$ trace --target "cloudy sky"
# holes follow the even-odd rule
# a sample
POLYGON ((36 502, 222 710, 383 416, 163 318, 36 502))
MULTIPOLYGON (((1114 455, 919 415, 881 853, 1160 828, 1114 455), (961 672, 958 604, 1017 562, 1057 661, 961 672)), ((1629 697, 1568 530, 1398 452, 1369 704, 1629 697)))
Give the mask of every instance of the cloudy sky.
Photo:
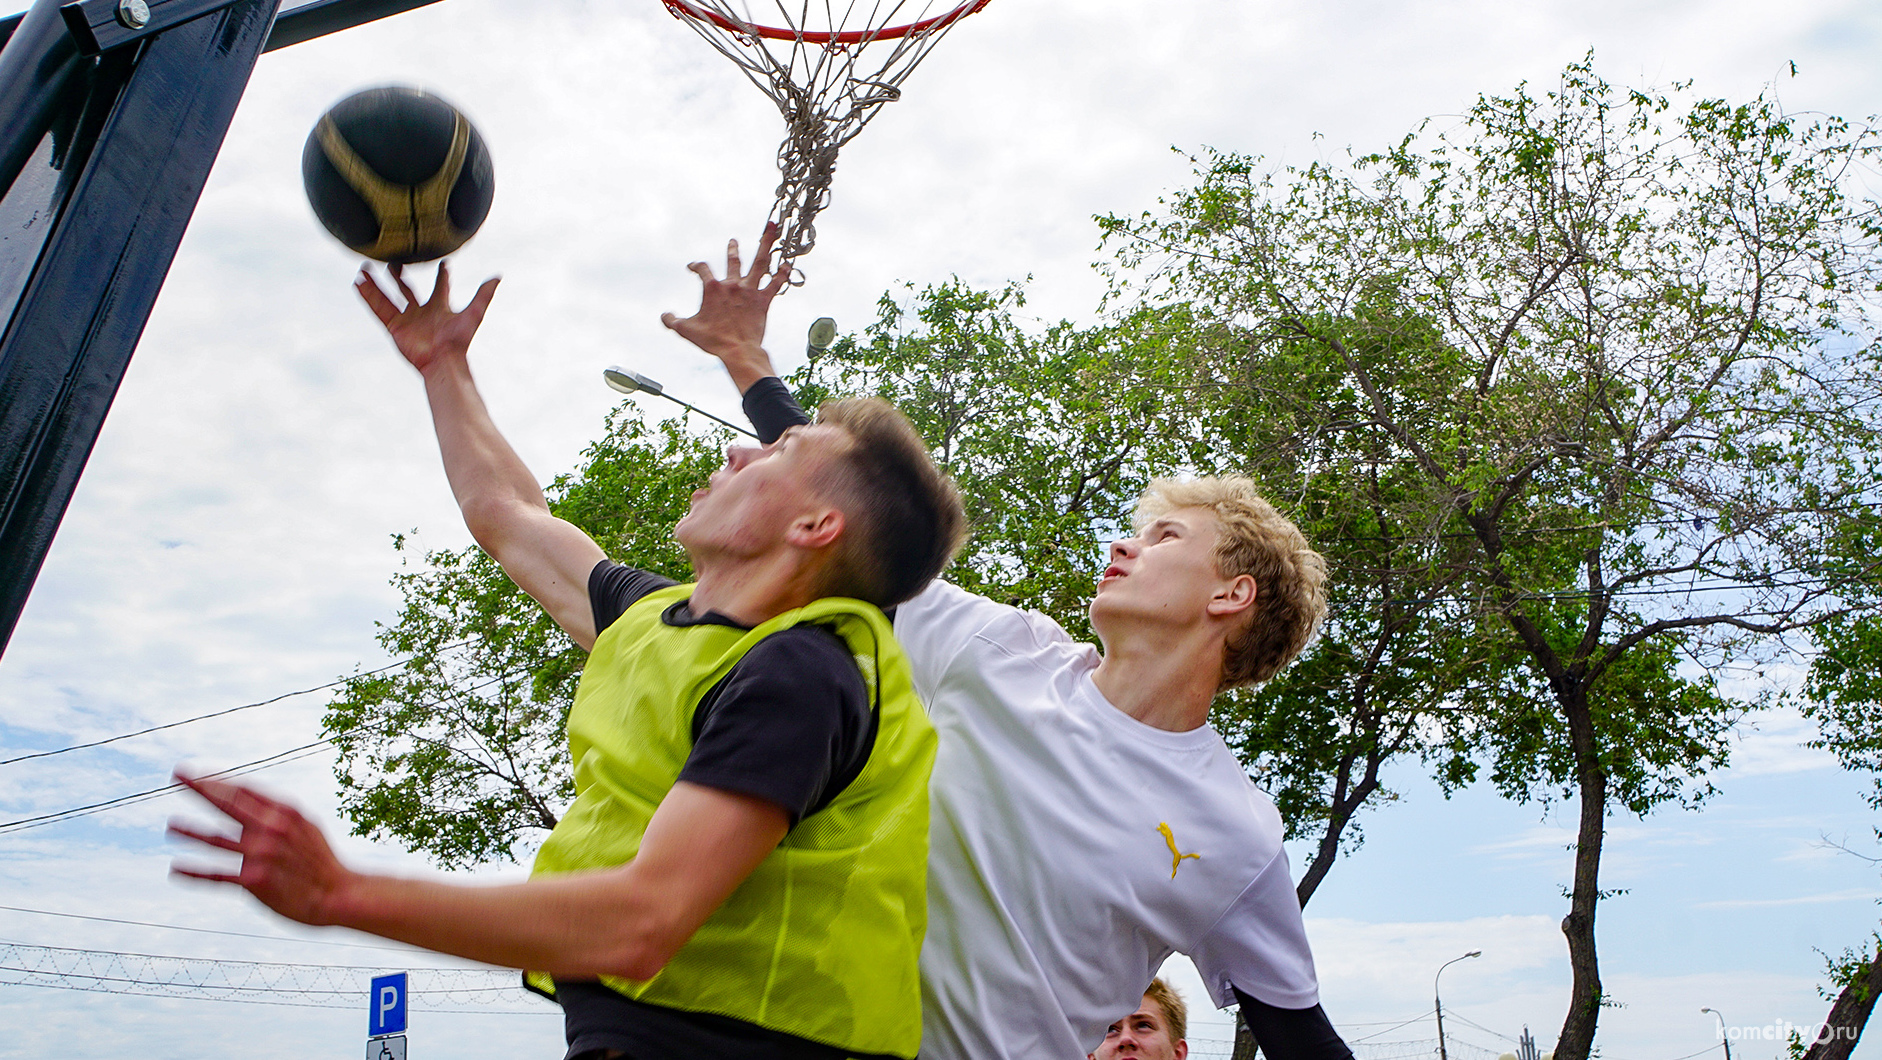
MULTIPOLYGON (((468 543, 445 488, 418 385, 350 291, 355 260, 317 228, 298 188, 300 144, 321 112, 344 94, 373 83, 419 83, 462 106, 492 145, 499 186, 490 222, 456 261, 462 278, 506 277, 473 361, 495 416, 542 480, 570 468, 614 399, 599 369, 620 362, 721 413, 736 413, 730 385, 657 322, 661 310, 690 310, 697 282, 682 266, 755 231, 770 201, 780 126, 771 104, 653 0, 451 0, 263 58, 35 593, 0 664, 0 759, 61 747, 314 687, 386 660, 371 637, 396 604, 390 534, 415 530, 425 548, 468 543)), ((1188 175, 1183 153, 1210 146, 1296 164, 1380 145, 1524 80, 1543 87, 1592 47, 1605 77, 1638 86, 1692 78, 1700 91, 1738 99, 1771 88, 1789 108, 1862 117, 1882 107, 1882 8, 1856 0, 1281 2, 1266 0, 998 0, 954 32, 845 156, 805 286, 777 304, 772 345, 787 368, 808 321, 825 314, 860 327, 885 289, 957 276, 983 286, 1031 276, 1029 310, 1043 320, 1093 318, 1102 288, 1094 213, 1146 210, 1188 175)), ((1603 1014, 1600 1047, 1606 1060, 1678 1060, 1718 1046, 1709 1005, 1742 1035, 1823 1018, 1821 956, 1862 941, 1876 924, 1876 869, 1829 844, 1872 848, 1862 783, 1802 746, 1809 729, 1781 713, 1753 718, 1705 810, 1615 821, 1603 885, 1627 891, 1601 910, 1603 978, 1620 1006, 1603 1014)), ((1466 1060, 1505 1050, 1525 1024, 1549 1047, 1561 1022, 1569 975, 1560 931, 1573 810, 1508 804, 1477 790, 1447 800, 1411 771, 1395 779, 1402 798, 1365 820, 1367 844, 1335 869, 1308 911, 1330 1013, 1370 1060, 1384 1060, 1386 1043, 1431 1040, 1431 976, 1445 960, 1481 949, 1443 975, 1446 1022, 1466 1060)), ((250 962, 239 985, 325 989, 358 974, 311 965, 388 970, 444 964, 336 933, 303 932, 259 914, 243 896, 170 883, 161 822, 185 803, 166 797, 48 827, 0 834, 0 943, 250 962), (52 917, 50 912, 195 929, 52 917)), ((0 1056, 39 1056, 74 1047, 168 1058, 248 1051, 286 1057, 358 1055, 364 996, 344 1009, 204 1001, 0 985, 0 1056)), ((11 821, 151 789, 179 759, 220 769, 314 741, 324 697, 318 692, 97 749, 0 767, 0 820, 11 821)), ((547 1007, 515 993, 489 991, 413 1016, 413 1056, 558 1056, 559 1022, 547 1007)), ((331 821, 330 757, 314 754, 256 775, 331 821)), ((122 977, 106 957, 0 947, 0 967, 57 959, 61 970, 122 977)), ((402 852, 347 839, 341 847, 359 863, 427 872, 402 852)), ((1778 1056, 1779 1042, 1741 1036, 1732 1051, 1746 1060, 1778 1056)), ((1227 1023, 1207 1015, 1194 1036, 1223 1037, 1227 1023)))

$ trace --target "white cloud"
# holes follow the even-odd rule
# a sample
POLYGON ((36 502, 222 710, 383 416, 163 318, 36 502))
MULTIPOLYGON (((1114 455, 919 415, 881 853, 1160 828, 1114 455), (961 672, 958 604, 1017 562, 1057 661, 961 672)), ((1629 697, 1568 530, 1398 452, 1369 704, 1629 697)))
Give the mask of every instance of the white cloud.
POLYGON ((1727 775, 1752 776, 1839 768, 1834 756, 1827 751, 1805 747, 1806 743, 1818 735, 1818 727, 1793 707, 1785 706, 1748 717, 1737 727, 1727 775))
POLYGON ((1738 899, 1710 901, 1698 903, 1694 908, 1711 909, 1776 907, 1862 901, 1874 901, 1882 897, 1870 890, 1851 889, 1828 893, 1764 899, 1738 899))

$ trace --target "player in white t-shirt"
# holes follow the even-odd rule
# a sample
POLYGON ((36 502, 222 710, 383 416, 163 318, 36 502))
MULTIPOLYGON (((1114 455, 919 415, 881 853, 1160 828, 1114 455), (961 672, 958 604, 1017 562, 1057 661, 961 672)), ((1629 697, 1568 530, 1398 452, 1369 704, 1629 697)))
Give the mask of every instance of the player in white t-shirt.
MULTIPOLYGON (((1324 561, 1243 479, 1156 483, 1139 508, 1136 536, 1114 543, 1089 613, 1105 651, 1074 641, 1052 620, 938 583, 897 610, 894 623, 941 741, 931 786, 930 918, 920 963, 925 987, 923 1056, 935 1060, 1082 1057, 1100 1044, 1110 1023, 1132 1010, 1166 958, 1179 951, 1192 957, 1218 1007, 1236 1005, 1272 1060, 1349 1060, 1351 1055, 1320 1009, 1312 959, 1285 856, 1279 814, 1206 720, 1219 690, 1270 679, 1307 644, 1324 614, 1324 561)), ((666 323, 725 364, 762 439, 807 419, 774 373, 761 345, 732 337, 762 333, 727 302, 723 323, 710 313, 666 323)), ((695 265, 708 287, 704 307, 713 307, 711 270, 695 265)))

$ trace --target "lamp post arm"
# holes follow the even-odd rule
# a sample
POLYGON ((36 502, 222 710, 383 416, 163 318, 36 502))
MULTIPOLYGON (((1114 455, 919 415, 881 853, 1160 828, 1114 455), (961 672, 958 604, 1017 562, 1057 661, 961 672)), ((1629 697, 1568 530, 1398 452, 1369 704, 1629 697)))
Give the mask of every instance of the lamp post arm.
POLYGON ((752 431, 740 426, 712 413, 662 391, 659 396, 664 397, 689 410, 713 420, 733 430, 756 439, 759 437, 752 431))
POLYGON ((1474 950, 1442 964, 1434 975, 1433 988, 1439 1051, 1439 1060, 1448 1060, 1448 1056, 1442 1021, 1442 1006, 1439 985, 1442 972, 1452 964, 1465 959, 1480 956, 1481 950, 1474 950))

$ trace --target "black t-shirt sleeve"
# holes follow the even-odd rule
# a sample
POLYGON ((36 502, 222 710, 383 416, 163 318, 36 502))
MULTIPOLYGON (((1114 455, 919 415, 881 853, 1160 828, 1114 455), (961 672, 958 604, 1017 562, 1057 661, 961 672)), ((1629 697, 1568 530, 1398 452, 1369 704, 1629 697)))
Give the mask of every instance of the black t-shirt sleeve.
POLYGON ((588 587, 595 629, 597 636, 620 617, 631 605, 650 593, 678 584, 672 579, 604 559, 591 570, 588 587))
POLYGON ((792 825, 823 808, 857 777, 873 748, 876 718, 863 678, 843 641, 825 628, 800 625, 772 635, 757 643, 723 680, 704 697, 694 715, 694 747, 678 779, 717 789, 760 797, 785 809, 792 825))
POLYGON ((1249 1028, 1263 1055, 1273 1060, 1353 1060, 1353 1054, 1334 1028, 1320 1005, 1307 1009, 1285 1009, 1262 1002, 1234 987, 1243 1020, 1249 1028))
POLYGON ((748 388, 742 397, 743 410, 756 430, 761 442, 769 444, 777 440, 789 427, 811 423, 811 418, 799 404, 779 377, 772 376, 761 379, 748 388))

